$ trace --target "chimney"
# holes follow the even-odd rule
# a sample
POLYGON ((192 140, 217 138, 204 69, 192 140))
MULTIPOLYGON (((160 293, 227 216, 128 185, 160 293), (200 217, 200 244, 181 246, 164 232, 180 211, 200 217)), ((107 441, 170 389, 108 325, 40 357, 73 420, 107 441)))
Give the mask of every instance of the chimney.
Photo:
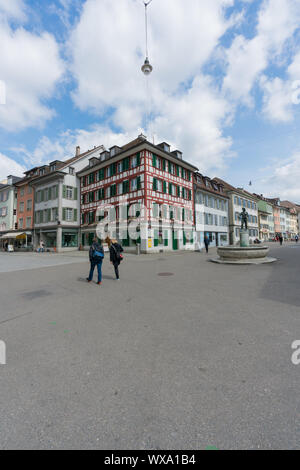
POLYGON ((80 155, 80 146, 77 146, 76 149, 76 157, 80 155))

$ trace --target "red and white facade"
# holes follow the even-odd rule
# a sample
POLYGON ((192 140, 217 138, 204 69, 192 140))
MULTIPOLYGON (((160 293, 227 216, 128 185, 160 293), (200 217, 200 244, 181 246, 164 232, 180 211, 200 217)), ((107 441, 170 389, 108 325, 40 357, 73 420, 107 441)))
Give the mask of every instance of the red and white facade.
POLYGON ((135 248, 137 243, 140 243, 142 252, 150 252, 169 251, 182 249, 193 250, 194 213, 193 172, 197 169, 183 160, 181 152, 177 151, 171 153, 169 144, 163 143, 156 146, 147 141, 145 137, 141 136, 123 147, 112 147, 109 152, 102 152, 99 157, 90 160, 90 165, 78 174, 81 180, 81 244, 86 248, 90 245, 95 234, 97 226, 107 223, 99 220, 99 215, 103 216, 108 214, 115 213, 110 218, 116 230, 110 235, 119 239, 123 246, 135 248), (131 230, 127 234, 128 225, 138 227, 135 237, 131 238, 131 230), (104 208, 103 212, 99 213, 99 208, 104 208))

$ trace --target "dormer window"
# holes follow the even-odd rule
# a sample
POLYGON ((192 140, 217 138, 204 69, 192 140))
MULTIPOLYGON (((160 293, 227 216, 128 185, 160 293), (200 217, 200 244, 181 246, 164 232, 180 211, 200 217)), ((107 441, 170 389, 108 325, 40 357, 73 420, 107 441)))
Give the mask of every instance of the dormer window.
POLYGON ((53 172, 56 170, 56 164, 51 164, 50 167, 50 171, 53 172))
POLYGON ((75 173, 75 169, 73 167, 69 167, 69 173, 70 175, 74 175, 75 173))

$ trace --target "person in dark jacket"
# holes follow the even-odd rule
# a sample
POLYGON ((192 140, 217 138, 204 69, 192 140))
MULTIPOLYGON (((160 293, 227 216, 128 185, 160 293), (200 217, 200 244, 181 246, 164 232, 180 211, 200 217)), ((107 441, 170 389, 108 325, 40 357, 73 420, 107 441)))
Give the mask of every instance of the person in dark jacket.
POLYGON ((92 246, 91 246, 89 251, 90 267, 90 273, 88 278, 87 279, 88 282, 91 282, 93 278, 95 268, 97 265, 98 275, 98 280, 97 284, 101 286, 102 280, 102 264, 104 257, 104 251, 102 245, 99 243, 97 238, 95 238, 94 237, 92 246))
POLYGON ((210 242, 208 236, 206 235, 205 234, 204 241, 206 252, 207 254, 208 252, 208 250, 210 242))
POLYGON ((116 280, 119 280, 119 266, 122 259, 122 255, 120 254, 124 251, 123 250, 122 246, 114 239, 112 239, 110 245, 110 261, 113 265, 115 270, 116 278, 116 280))

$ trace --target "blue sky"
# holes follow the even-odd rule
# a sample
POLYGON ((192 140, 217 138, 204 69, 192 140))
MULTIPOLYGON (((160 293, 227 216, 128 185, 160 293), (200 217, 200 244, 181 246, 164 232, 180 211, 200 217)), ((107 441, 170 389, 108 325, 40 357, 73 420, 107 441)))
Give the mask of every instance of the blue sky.
POLYGON ((72 156, 78 144, 83 151, 96 145, 123 145, 142 131, 157 142, 164 140, 183 151, 185 159, 197 165, 204 174, 221 177, 233 184, 260 193, 300 202, 300 144, 299 140, 300 98, 300 2, 296 0, 189 0, 153 0, 149 8, 149 57, 154 69, 149 82, 149 95, 146 94, 145 79, 140 70, 145 54, 144 13, 142 0, 13 0, 0 0, 0 40, 2 47, 0 66, 0 79, 6 86, 6 104, 0 104, 0 180, 10 173, 19 174, 29 167, 72 156), (150 124, 144 129, 148 106, 152 117, 150 124))

